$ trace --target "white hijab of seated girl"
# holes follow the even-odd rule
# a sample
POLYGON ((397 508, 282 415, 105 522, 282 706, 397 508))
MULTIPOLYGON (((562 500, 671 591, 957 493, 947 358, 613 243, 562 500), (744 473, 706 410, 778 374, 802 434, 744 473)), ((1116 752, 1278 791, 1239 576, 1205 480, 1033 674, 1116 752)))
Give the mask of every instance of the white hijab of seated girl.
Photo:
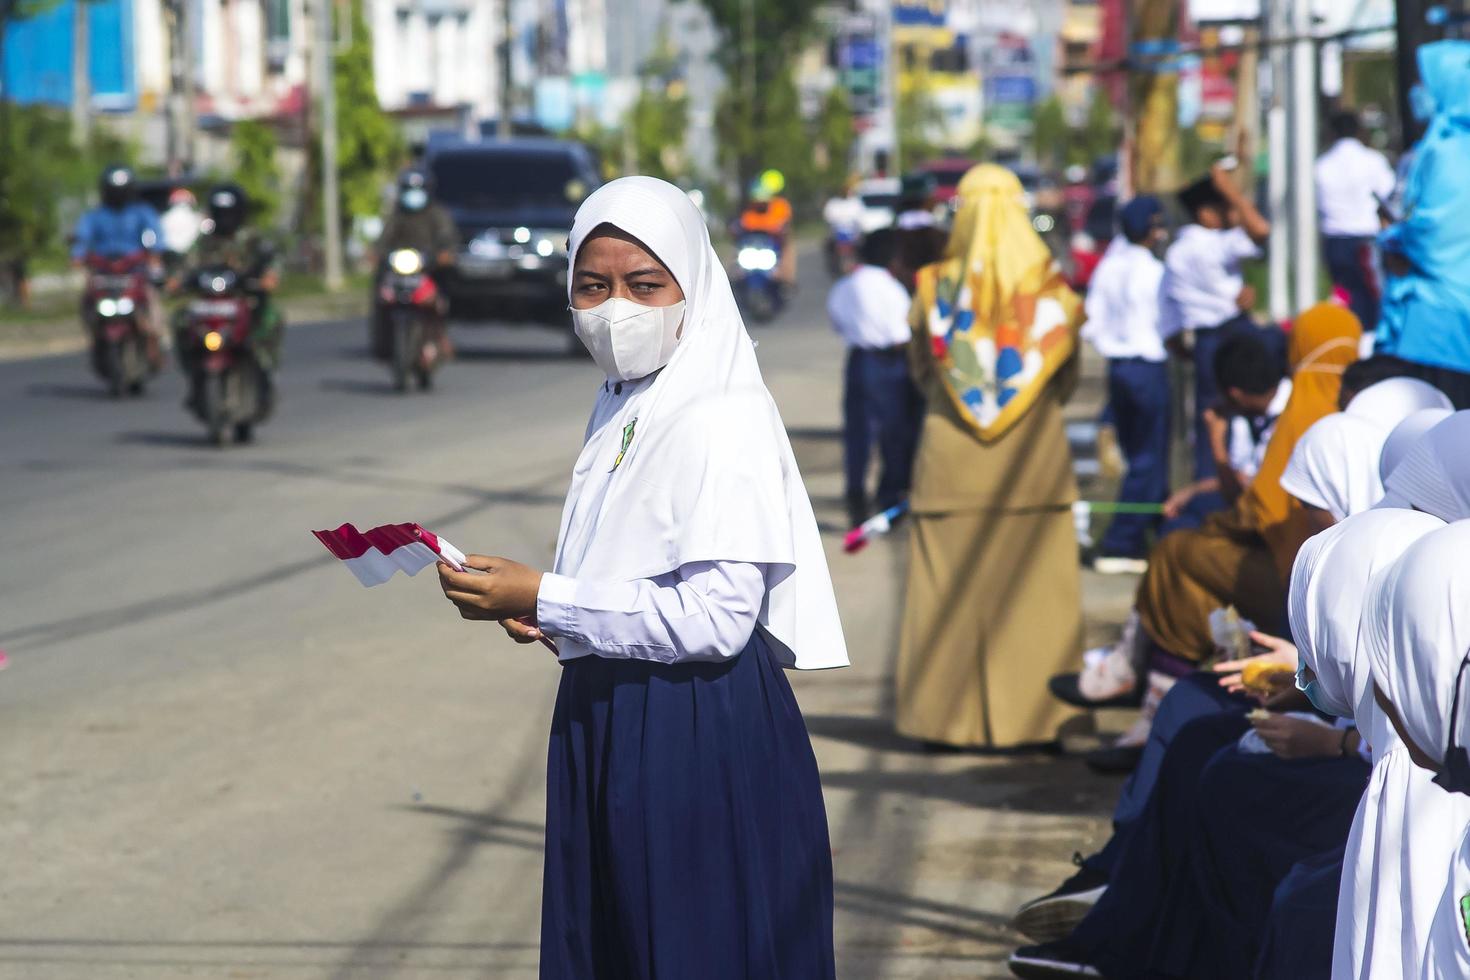
POLYGON ((768 590, 757 623, 784 664, 805 670, 843 666, 849 662, 825 556, 814 514, 780 415, 764 382, 730 285, 698 210, 678 187, 650 177, 627 177, 608 183, 588 197, 577 213, 568 245, 572 266, 582 245, 597 228, 608 224, 637 239, 666 266, 684 292, 686 306, 680 338, 667 365, 647 379, 604 387, 599 399, 621 402, 613 413, 593 412, 607 421, 589 430, 576 466, 563 514, 554 572, 604 582, 657 577, 696 562, 743 562, 765 565, 768 590))

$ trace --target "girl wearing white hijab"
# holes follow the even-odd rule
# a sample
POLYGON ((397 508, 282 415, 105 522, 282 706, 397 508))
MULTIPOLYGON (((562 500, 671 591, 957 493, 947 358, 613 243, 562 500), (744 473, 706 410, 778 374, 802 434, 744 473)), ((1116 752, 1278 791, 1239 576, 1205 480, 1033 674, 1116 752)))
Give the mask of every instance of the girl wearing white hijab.
POLYGON ((564 509, 553 572, 543 574, 506 559, 471 556, 469 564, 490 574, 440 572, 444 590, 466 618, 500 622, 517 641, 555 640, 562 668, 549 750, 541 960, 542 980, 601 978, 833 978, 831 852, 815 756, 782 667, 844 667, 848 660, 821 540, 783 424, 761 375, 729 284, 697 209, 680 190, 660 180, 633 176, 608 183, 583 202, 571 231, 569 292, 576 330, 608 379, 601 385, 564 509))
POLYGON ((1377 383, 1356 394, 1344 411, 1329 415, 1314 423, 1297 443, 1281 479, 1281 486, 1310 509, 1323 512, 1317 519, 1321 527, 1368 509, 1382 498, 1384 491, 1380 469, 1383 446, 1397 425, 1408 416, 1422 409, 1451 409, 1449 398, 1425 381, 1408 378, 1394 378, 1377 383))
POLYGON ((1414 508, 1452 522, 1470 517, 1470 419, 1470 410, 1453 413, 1417 440, 1385 482, 1385 496, 1378 506, 1414 508))
MULTIPOLYGON (((1429 534, 1412 546, 1384 576, 1382 586, 1368 608, 1369 653, 1378 695, 1406 746, 1420 765, 1437 773, 1433 781, 1440 787, 1459 794, 1470 793, 1470 767, 1464 747, 1470 744, 1470 694, 1462 688, 1470 655, 1470 566, 1464 559, 1470 548, 1470 522, 1461 521, 1429 534)), ((1446 840, 1463 836, 1464 824, 1455 837, 1405 836, 1403 844, 1418 866, 1420 848, 1429 848, 1447 879, 1430 927, 1420 972, 1400 975, 1446 980, 1470 976, 1470 947, 1466 936, 1470 891, 1470 841, 1462 841, 1457 857, 1446 862, 1444 851, 1446 840)))
POLYGON ((1376 702, 1367 648, 1365 609, 1384 573, 1415 541, 1446 525, 1436 517, 1408 510, 1384 509, 1357 514, 1308 540, 1295 561, 1290 592, 1290 619, 1307 681, 1304 688, 1316 708, 1354 721, 1372 749, 1373 768, 1368 787, 1357 809, 1344 856, 1336 918, 1332 976, 1336 980, 1418 976, 1424 942, 1443 891, 1451 849, 1470 817, 1470 798, 1452 795, 1433 785, 1431 775, 1415 765, 1376 702))

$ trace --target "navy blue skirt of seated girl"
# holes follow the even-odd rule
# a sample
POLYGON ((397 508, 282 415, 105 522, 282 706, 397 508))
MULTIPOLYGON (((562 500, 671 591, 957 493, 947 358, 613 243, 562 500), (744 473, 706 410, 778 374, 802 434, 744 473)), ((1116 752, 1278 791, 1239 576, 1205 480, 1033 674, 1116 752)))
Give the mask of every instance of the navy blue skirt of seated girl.
POLYGON ((695 980, 820 980, 834 977, 831 850, 816 760, 790 685, 759 629, 741 653, 729 661, 668 664, 587 656, 565 663, 554 710, 548 762, 548 795, 540 976, 545 980, 695 980))

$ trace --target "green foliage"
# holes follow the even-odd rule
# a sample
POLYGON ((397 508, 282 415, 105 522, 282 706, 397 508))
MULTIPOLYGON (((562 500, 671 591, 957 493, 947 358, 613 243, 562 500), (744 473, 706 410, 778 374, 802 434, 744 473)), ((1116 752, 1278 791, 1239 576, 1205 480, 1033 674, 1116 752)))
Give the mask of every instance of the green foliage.
POLYGON ((911 171, 920 165, 941 155, 946 147, 935 137, 943 135, 945 128, 945 118, 932 93, 932 84, 926 71, 918 71, 903 87, 898 96, 898 138, 900 165, 906 171, 911 171))
POLYGON ((356 215, 375 215, 380 211, 382 187, 404 156, 405 148, 400 132, 378 104, 373 75, 371 30, 364 13, 362 0, 351 2, 351 43, 335 60, 334 82, 338 116, 338 166, 344 222, 356 215))
POLYGON ((675 83, 667 86, 645 87, 630 111, 628 123, 633 129, 637 172, 675 182, 686 176, 687 162, 684 147, 689 115, 689 100, 681 84, 675 83))
POLYGON ((65 248, 64 222, 75 219, 92 192, 102 168, 110 163, 130 163, 133 149, 100 126, 93 129, 91 145, 81 150, 72 143, 69 117, 65 111, 42 106, 8 106, 8 135, 11 149, 0 155, 0 259, 25 258, 33 262, 63 256, 65 248))
POLYGON ((1038 165, 1044 169, 1053 170, 1059 169, 1067 158, 1071 133, 1066 120, 1064 107, 1059 97, 1053 94, 1037 106, 1034 112, 1032 137, 1034 150, 1038 165))
POLYGON ((857 136, 852 109, 846 90, 840 86, 834 86, 827 94, 814 125, 816 157, 819 164, 817 176, 824 196, 834 195, 841 191, 850 173, 852 150, 857 136))
POLYGON ((278 142, 274 129, 267 124, 256 120, 243 120, 233 125, 232 146, 235 168, 235 180, 244 191, 251 204, 253 222, 263 227, 271 227, 277 219, 281 203, 280 176, 276 161, 278 142))
POLYGON ((1069 162, 1090 165, 1100 157, 1117 152, 1121 142, 1120 125, 1112 103, 1105 89, 1100 86, 1094 89, 1086 120, 1076 145, 1076 153, 1069 162))

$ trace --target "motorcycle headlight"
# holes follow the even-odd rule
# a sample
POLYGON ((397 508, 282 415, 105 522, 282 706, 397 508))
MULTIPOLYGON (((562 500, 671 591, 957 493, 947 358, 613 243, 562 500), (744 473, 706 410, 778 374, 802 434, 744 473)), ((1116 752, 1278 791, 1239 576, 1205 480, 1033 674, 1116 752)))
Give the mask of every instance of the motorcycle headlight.
POLYGON ((103 298, 97 302, 97 311, 100 316, 105 317, 112 317, 118 315, 118 302, 111 298, 103 298))
POLYGON ((536 251, 539 256, 546 258, 552 256, 555 250, 554 242, 550 239, 543 238, 536 243, 536 251))
POLYGON ((1033 221, 1033 227, 1038 233, 1045 234, 1051 232, 1055 227, 1055 221, 1051 215, 1043 213, 1034 216, 1033 221))
POLYGON ((217 331, 210 331, 204 335, 203 341, 203 345, 208 352, 217 352, 223 345, 223 337, 221 333, 217 331))
POLYGON ((408 249, 400 249, 391 253, 389 257, 389 265, 396 274, 403 276, 409 276, 417 274, 423 270, 424 265, 422 256, 416 250, 408 249))
POLYGON ((777 253, 774 249, 761 247, 747 247, 741 249, 737 255, 737 264, 743 269, 749 271, 770 271, 776 268, 778 261, 777 253))
POLYGON ((134 312, 135 304, 131 298, 127 297, 121 297, 116 302, 116 314, 123 316, 129 315, 134 312))

